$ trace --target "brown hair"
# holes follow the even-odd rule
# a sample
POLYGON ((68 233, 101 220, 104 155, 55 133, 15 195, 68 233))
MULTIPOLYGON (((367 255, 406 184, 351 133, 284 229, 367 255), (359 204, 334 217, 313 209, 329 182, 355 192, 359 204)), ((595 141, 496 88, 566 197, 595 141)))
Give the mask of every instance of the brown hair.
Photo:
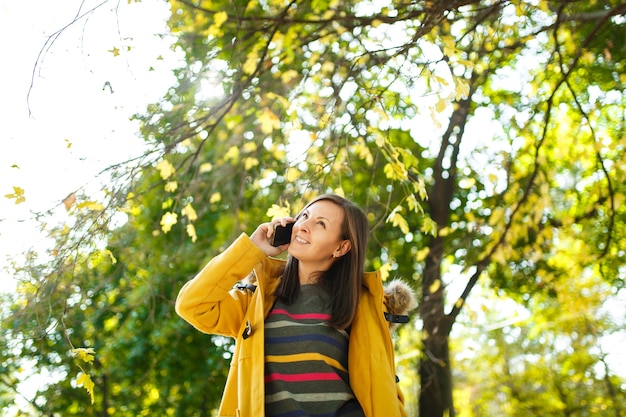
MULTIPOLYGON (((331 317, 329 324, 332 328, 345 329, 350 325, 355 315, 360 294, 363 279, 365 256, 369 234, 369 228, 366 215, 362 210, 349 200, 334 194, 325 194, 317 197, 306 205, 302 212, 314 203, 323 200, 329 201, 344 209, 344 219, 341 232, 341 238, 350 241, 351 249, 344 255, 336 260, 327 271, 321 271, 317 282, 327 291, 331 298, 331 317)), ((300 286, 298 274, 298 260, 289 255, 281 282, 277 288, 275 294, 289 304, 295 302, 299 292, 300 286)))

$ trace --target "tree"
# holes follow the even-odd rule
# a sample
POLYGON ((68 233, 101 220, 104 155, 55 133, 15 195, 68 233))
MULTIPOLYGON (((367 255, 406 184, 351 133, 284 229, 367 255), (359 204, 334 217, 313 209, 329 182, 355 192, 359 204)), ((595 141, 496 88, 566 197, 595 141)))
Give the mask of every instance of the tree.
MULTIPOLYGON (((421 298, 419 314, 423 338, 418 374, 420 378, 419 415, 428 416, 455 415, 449 338, 453 327, 477 281, 488 275, 494 287, 520 296, 522 302, 531 303, 537 298, 558 301, 561 280, 592 277, 620 289, 624 281, 624 108, 624 39, 626 7, 618 1, 592 2, 451 1, 406 3, 320 0, 312 2, 172 1, 171 27, 189 64, 177 71, 178 85, 140 116, 143 136, 152 148, 132 171, 118 175, 129 180, 110 186, 106 208, 125 210, 130 222, 110 237, 104 209, 86 211, 84 224, 101 224, 115 258, 128 264, 122 271, 147 270, 162 286, 156 292, 166 301, 157 311, 167 317, 175 291, 167 278, 178 262, 185 263, 175 281, 181 285, 198 264, 239 232, 249 230, 261 217, 289 208, 293 213, 311 194, 332 190, 352 198, 366 210, 373 226, 369 265, 403 277, 416 286, 421 298), (460 297, 448 307, 444 297, 451 265, 460 268, 469 276, 460 297), (115 247, 116 239, 140 233, 115 247), (575 272, 562 266, 567 262, 577 265, 575 272), (162 251, 167 242, 177 251, 162 251)), ((63 277, 89 300, 88 284, 77 282, 83 270, 68 275, 58 267, 53 276, 63 277)), ((56 286, 48 293, 68 301, 56 286)), ((64 308, 49 317, 66 317, 64 308)))

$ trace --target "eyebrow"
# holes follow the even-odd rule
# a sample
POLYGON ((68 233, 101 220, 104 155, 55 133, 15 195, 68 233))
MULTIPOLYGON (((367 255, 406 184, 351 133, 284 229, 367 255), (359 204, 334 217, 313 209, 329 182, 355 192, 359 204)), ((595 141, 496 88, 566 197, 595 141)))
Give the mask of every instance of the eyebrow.
MULTIPOLYGON (((316 216, 316 219, 323 219, 329 222, 330 222, 330 220, 324 216, 318 216, 320 215, 316 216)), ((308 208, 302 212, 305 213, 309 215, 311 215, 311 213, 309 209, 308 208)))

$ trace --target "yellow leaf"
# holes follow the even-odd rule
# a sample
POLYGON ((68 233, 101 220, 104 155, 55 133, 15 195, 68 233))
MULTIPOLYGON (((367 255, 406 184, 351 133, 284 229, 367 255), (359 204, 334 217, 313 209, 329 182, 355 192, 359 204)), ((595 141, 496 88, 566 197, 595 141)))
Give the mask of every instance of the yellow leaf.
POLYGON ((258 61, 258 57, 256 53, 250 53, 247 58, 242 68, 243 73, 249 75, 253 74, 257 69, 258 61))
POLYGON ((214 16, 214 21, 212 25, 208 28, 207 35, 210 36, 217 37, 222 35, 224 33, 220 29, 224 22, 228 19, 228 15, 226 11, 216 12, 214 16))
POLYGON ((162 231, 167 234, 171 229, 177 222, 178 221, 178 217, 177 213, 167 212, 162 217, 160 222, 162 231))
POLYGON ((281 81, 286 84, 295 79, 298 77, 298 72, 292 69, 281 73, 281 81))
POLYGON ((229 161, 227 160, 231 160, 236 163, 238 161, 240 153, 239 148, 236 146, 231 146, 228 150, 224 156, 224 160, 229 161))
POLYGON ((175 173, 175 169, 173 165, 168 161, 166 160, 161 160, 156 166, 160 173, 160 175, 163 180, 167 180, 170 177, 175 173))
POLYGON ((394 226, 399 227, 401 231, 405 234, 409 233, 409 229, 407 220, 400 214, 402 211, 402 206, 397 206, 390 214, 387 219, 387 221, 392 223, 394 226))
POLYGON ((181 210, 181 214, 189 219, 189 221, 193 221, 197 220, 197 214, 195 210, 192 206, 190 202, 181 210))
POLYGON ((322 65, 321 70, 322 73, 327 74, 333 74, 335 71, 335 65, 333 62, 329 61, 325 61, 322 65))
POLYGON ((436 104, 435 109, 437 113, 441 113, 442 112, 446 109, 447 103, 446 99, 440 98, 436 104))
POLYGON ((164 210, 169 209, 172 207, 173 207, 174 202, 172 198, 168 198, 162 202, 162 207, 160 207, 164 210))
POLYGON ((503 220, 505 212, 503 207, 498 207, 493 210, 489 219, 488 223, 490 226, 494 226, 498 223, 503 220))
POLYGON ((111 251, 107 249, 105 252, 105 255, 109 256, 110 259, 112 264, 116 264, 117 262, 117 260, 114 255, 111 251))
POLYGON ((105 208, 103 204, 93 201, 86 201, 77 205, 77 209, 85 209, 95 211, 103 210, 105 208))
POLYGON ((164 188, 166 192, 175 192, 178 187, 177 181, 169 181, 165 184, 164 188))
POLYGON ((94 401, 94 384, 89 375, 86 374, 82 372, 80 372, 77 377, 76 384, 78 386, 83 386, 89 393, 91 398, 91 402, 93 405, 94 401))
POLYGON ((186 230, 187 234, 191 237, 192 242, 196 243, 197 237, 196 230, 193 224, 189 224, 186 226, 186 230))
POLYGON ((419 262, 425 260, 428 255, 430 251, 430 248, 428 247, 424 247, 424 248, 418 251, 416 255, 416 261, 419 262))
POLYGON ((439 290, 441 286, 441 280, 437 279, 429 286, 429 292, 432 294, 439 290))
POLYGON ((73 356, 87 363, 93 363, 95 356, 95 352, 93 348, 76 348, 71 350, 71 352, 73 356))
POLYGON ((462 99, 468 97, 469 93, 469 87, 468 83, 464 80, 460 79, 456 79, 456 97, 455 97, 457 101, 462 99))
POLYGON ((382 281, 386 281, 388 278, 392 269, 392 265, 389 263, 384 263, 380 268, 381 279, 382 281))
POLYGON ((25 200, 24 193, 24 189, 20 188, 22 187, 13 186, 14 193, 12 194, 7 194, 6 193, 5 198, 10 199, 15 199, 15 204, 19 204, 24 202, 25 200))
POLYGON ((292 183, 296 181, 297 179, 301 177, 301 173, 298 169, 294 167, 290 167, 287 171, 285 177, 285 178, 288 183, 292 183))
POLYGON ((256 158, 250 157, 248 157, 244 159, 244 168, 245 170, 249 170, 254 167, 259 165, 259 160, 256 158))
POLYGON ((430 217, 426 217, 423 219, 423 223, 420 229, 422 232, 435 236, 437 235, 437 225, 435 221, 433 221, 430 217))
POLYGON ((218 192, 211 194, 210 200, 209 200, 211 204, 221 201, 221 194, 218 192))
POLYGON ((261 129, 264 134, 271 134, 273 130, 280 128, 280 119, 267 107, 263 109, 263 113, 259 116, 258 120, 261 126, 261 129))
POLYGON ((214 21, 213 25, 219 28, 228 19, 228 15, 226 11, 221 11, 214 14, 214 21))
POLYGON ((406 180, 408 177, 408 172, 405 167, 403 163, 399 161, 393 161, 395 162, 390 162, 385 165, 383 169, 388 179, 406 180))
POLYGON ((242 151, 246 153, 251 153, 257 150, 258 148, 257 144, 255 142, 249 141, 250 142, 246 142, 242 147, 242 151))
POLYGON ((273 204, 267 211, 266 215, 272 219, 273 220, 278 218, 290 216, 291 210, 289 202, 286 202, 284 207, 276 204, 273 204))
POLYGON ((114 57, 116 57, 120 55, 120 50, 116 47, 114 47, 111 49, 107 51, 112 53, 114 57))
POLYGON ((212 164, 210 163, 203 163, 200 167, 199 172, 202 173, 210 172, 212 169, 212 164))

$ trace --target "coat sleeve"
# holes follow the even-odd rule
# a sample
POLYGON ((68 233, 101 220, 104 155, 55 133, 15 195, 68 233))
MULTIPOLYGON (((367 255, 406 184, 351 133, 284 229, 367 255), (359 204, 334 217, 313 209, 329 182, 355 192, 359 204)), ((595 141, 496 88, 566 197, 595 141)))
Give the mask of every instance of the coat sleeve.
POLYGON ((243 233, 222 253, 214 258, 191 280, 186 283, 181 289, 176 300, 175 309, 180 316, 200 331, 205 333, 222 335, 236 338, 243 321, 251 296, 250 292, 233 288, 237 281, 244 279, 258 264, 262 263, 267 259, 265 254, 243 233))

